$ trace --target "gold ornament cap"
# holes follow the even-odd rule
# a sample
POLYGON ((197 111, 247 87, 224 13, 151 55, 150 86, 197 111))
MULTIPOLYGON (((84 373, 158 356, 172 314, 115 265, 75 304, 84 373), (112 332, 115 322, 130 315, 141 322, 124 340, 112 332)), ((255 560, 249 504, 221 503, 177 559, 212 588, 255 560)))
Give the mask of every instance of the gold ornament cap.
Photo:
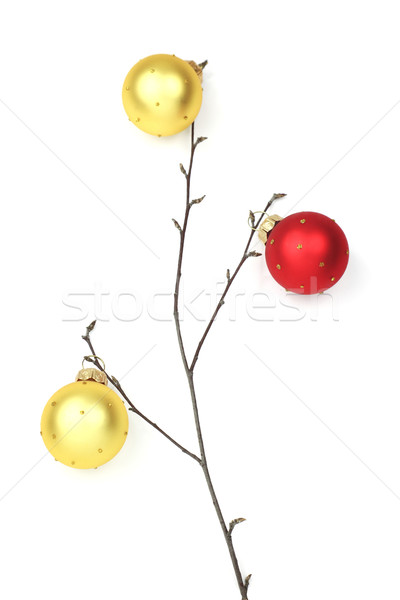
POLYGON ((203 78, 203 70, 207 63, 207 61, 205 61, 199 65, 195 61, 191 60, 187 60, 184 62, 187 62, 194 70, 199 78, 199 79, 202 84, 203 78))
POLYGON ((259 239, 266 245, 268 233, 274 228, 277 223, 284 219, 278 215, 274 214, 275 215, 268 216, 261 224, 259 228, 258 235, 259 239))
POLYGON ((86 381, 90 380, 102 384, 107 385, 108 381, 107 377, 105 373, 95 368, 82 368, 78 373, 74 381, 86 381))

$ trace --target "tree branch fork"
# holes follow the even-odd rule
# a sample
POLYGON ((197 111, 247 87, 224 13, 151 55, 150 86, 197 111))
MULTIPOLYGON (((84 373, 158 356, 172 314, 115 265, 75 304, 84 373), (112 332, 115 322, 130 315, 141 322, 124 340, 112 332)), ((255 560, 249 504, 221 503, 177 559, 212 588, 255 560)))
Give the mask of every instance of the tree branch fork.
POLYGON ((242 517, 234 519, 228 525, 223 516, 210 474, 204 444, 196 395, 194 380, 194 371, 203 346, 220 310, 225 302, 225 298, 242 267, 249 258, 261 256, 259 252, 249 250, 254 235, 266 213, 276 200, 285 196, 285 194, 274 194, 267 204, 260 217, 256 222, 254 213, 250 210, 250 217, 252 228, 240 259, 232 275, 229 268, 226 273, 226 283, 221 297, 217 303, 213 313, 197 345, 192 360, 188 360, 184 345, 179 314, 179 297, 185 241, 190 212, 193 207, 199 204, 204 200, 205 196, 191 200, 190 191, 194 156, 197 146, 205 141, 207 137, 199 137, 194 141, 194 122, 191 128, 191 147, 189 165, 187 171, 181 163, 179 168, 186 180, 186 204, 182 227, 176 219, 171 219, 179 232, 180 241, 174 295, 174 303, 173 312, 179 348, 189 387, 198 442, 199 455, 190 451, 140 411, 129 398, 119 382, 114 376, 110 376, 96 357, 96 352, 90 336, 97 321, 92 322, 86 329, 86 334, 81 336, 89 346, 92 356, 84 357, 87 361, 91 362, 100 370, 104 372, 129 406, 129 410, 136 414, 183 452, 199 464, 202 468, 209 491, 229 552, 242 600, 248 600, 248 590, 252 574, 243 577, 239 566, 232 539, 235 527, 246 520, 242 517))

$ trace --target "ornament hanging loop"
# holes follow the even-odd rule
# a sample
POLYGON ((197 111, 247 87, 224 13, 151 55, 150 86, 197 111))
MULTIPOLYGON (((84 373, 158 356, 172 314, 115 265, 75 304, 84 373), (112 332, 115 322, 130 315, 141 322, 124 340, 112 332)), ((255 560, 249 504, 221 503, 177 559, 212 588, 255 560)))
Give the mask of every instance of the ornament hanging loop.
POLYGON ((78 373, 74 381, 94 381, 102 384, 107 385, 108 381, 107 376, 105 372, 105 363, 101 358, 96 355, 88 355, 83 357, 82 364, 82 369, 78 373), (100 368, 101 366, 102 370, 92 367, 85 367, 84 365, 85 361, 92 363, 95 363, 95 359, 99 363, 101 363, 100 368))
POLYGON ((268 234, 275 226, 283 218, 276 214, 270 215, 264 211, 256 211, 254 212, 250 212, 248 219, 248 224, 250 228, 254 231, 258 231, 258 236, 261 241, 266 244, 268 234), (254 215, 261 214, 267 215, 266 219, 260 224, 258 228, 253 227, 254 219, 254 215))
POLYGON ((85 361, 93 363, 94 361, 88 359, 95 359, 101 363, 102 363, 103 371, 105 371, 105 364, 102 358, 96 355, 86 355, 88 356, 84 356, 82 362, 82 369, 84 369, 84 363, 85 361))
POLYGON ((253 218, 256 214, 263 214, 267 215, 268 214, 264 211, 254 211, 256 212, 251 211, 248 218, 248 224, 250 228, 254 231, 259 231, 259 228, 257 228, 253 227, 251 223, 253 218))

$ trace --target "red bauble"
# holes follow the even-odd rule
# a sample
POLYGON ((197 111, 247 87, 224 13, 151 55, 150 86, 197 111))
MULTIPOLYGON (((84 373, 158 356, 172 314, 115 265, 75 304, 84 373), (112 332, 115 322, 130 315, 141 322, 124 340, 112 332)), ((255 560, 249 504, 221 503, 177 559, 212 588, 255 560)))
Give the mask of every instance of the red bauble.
POLYGON ((349 252, 347 239, 341 228, 331 219, 322 214, 314 212, 300 212, 291 215, 278 222, 268 235, 265 255, 268 268, 275 280, 287 290, 300 294, 311 294, 323 292, 334 285, 342 276, 348 264, 349 252))

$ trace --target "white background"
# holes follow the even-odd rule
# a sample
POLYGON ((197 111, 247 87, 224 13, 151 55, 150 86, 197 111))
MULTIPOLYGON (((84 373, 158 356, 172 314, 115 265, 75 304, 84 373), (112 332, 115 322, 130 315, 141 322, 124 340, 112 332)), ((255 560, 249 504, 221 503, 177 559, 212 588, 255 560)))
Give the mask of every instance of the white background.
POLYGON ((97 351, 140 409, 192 450, 197 450, 191 408, 172 323, 172 295, 179 236, 170 218, 183 219, 185 183, 177 165, 188 158, 189 130, 167 140, 145 135, 128 122, 120 101, 124 75, 142 57, 159 52, 210 63, 205 71, 203 104, 195 132, 210 138, 198 148, 193 179, 193 197, 208 194, 202 205, 193 208, 184 266, 183 328, 189 354, 200 336, 227 268, 236 266, 248 235, 247 210, 261 210, 274 191, 288 194, 275 210, 283 215, 299 210, 316 210, 335 218, 349 238, 350 260, 346 274, 328 295, 316 298, 288 295, 269 277, 263 258, 248 260, 207 341, 197 367, 196 382, 210 466, 226 519, 248 518, 234 533, 243 574, 253 573, 250 600, 336 600, 397 599, 400 595, 400 452, 398 386, 398 252, 400 111, 398 9, 396 1, 187 2, 2 1, 0 20, 1 371, 2 375, 0 435, 1 596, 9 600, 38 596, 43 600, 127 598, 189 600, 240 600, 230 561, 199 467, 140 420, 132 419, 130 436, 118 457, 97 471, 67 469, 48 455, 38 432, 43 405, 57 389, 72 381, 88 348, 80 337, 93 317, 99 319, 93 338, 97 351))

